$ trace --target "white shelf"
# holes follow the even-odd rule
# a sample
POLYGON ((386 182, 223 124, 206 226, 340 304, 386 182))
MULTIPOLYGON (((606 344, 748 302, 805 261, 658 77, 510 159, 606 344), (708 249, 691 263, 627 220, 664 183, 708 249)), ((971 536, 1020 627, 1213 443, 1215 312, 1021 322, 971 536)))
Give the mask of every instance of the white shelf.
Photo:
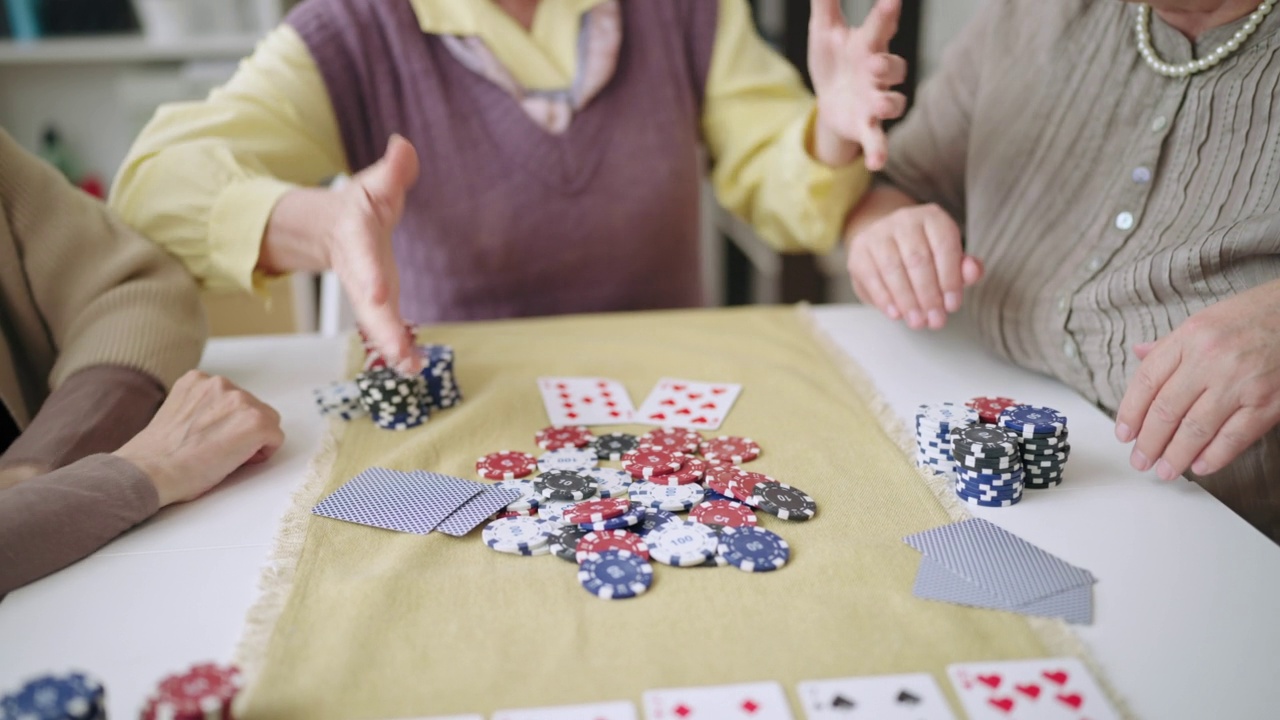
POLYGON ((181 62, 195 60, 236 60, 251 54, 258 40, 257 35, 242 35, 210 37, 193 37, 180 44, 161 44, 149 42, 142 35, 126 35, 94 37, 45 39, 31 42, 0 41, 0 66, 159 62, 181 62))

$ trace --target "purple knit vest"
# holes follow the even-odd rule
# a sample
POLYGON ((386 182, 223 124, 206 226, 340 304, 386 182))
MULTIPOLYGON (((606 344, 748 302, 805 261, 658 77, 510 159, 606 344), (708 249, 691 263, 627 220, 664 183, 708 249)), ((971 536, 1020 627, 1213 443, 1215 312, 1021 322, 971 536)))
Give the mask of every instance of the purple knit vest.
POLYGON ((623 0, 623 41, 614 78, 574 119, 564 135, 550 135, 528 118, 512 96, 459 64, 436 37, 422 33, 408 0, 307 0, 286 21, 301 34, 323 77, 337 116, 349 165, 355 173, 380 159, 390 135, 398 132, 414 143, 421 161, 421 177, 407 197, 404 217, 394 237, 404 317, 418 323, 694 306, 702 303, 699 256, 700 128, 702 98, 717 27, 717 0, 623 0))

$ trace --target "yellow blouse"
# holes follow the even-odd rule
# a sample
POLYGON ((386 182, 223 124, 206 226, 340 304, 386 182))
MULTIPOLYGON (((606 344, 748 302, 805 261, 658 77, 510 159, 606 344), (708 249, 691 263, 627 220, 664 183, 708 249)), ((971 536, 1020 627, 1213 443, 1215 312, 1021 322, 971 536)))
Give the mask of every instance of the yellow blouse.
MULTIPOLYGON (((305 44, 293 29, 283 24, 266 37, 229 82, 202 101, 163 105, 134 144, 111 191, 110 204, 129 223, 176 255, 210 289, 250 289, 260 284, 255 269, 267 221, 277 200, 293 187, 313 186, 334 175, 350 172, 326 86, 305 44)), ((726 208, 751 223, 764 239, 779 250, 826 252, 836 243, 844 216, 869 185, 870 176, 861 162, 835 169, 816 161, 809 152, 816 104, 794 69, 758 37, 745 0, 719 0, 720 12, 703 107, 702 134, 713 164, 710 178, 717 197, 726 208)), ((576 66, 577 39, 582 13, 604 0, 542 0, 529 31, 490 1, 410 0, 423 33, 478 36, 521 84, 530 89, 567 88, 572 82, 576 66)))

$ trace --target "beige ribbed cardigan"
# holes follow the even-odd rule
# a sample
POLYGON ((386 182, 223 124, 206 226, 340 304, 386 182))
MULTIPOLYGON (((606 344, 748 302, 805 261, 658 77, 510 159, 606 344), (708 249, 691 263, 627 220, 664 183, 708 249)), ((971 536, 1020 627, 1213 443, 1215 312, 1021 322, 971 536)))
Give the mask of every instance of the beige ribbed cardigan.
MULTIPOLYGON (((965 297, 966 307, 990 348, 1021 365, 1058 378, 1113 414, 1139 364, 1131 347, 1165 336, 1194 313, 1219 300, 1280 277, 1280 12, 1272 13, 1239 52, 1214 69, 1189 78, 1169 79, 1156 75, 1140 60, 1133 34, 1135 6, 1116 0, 989 0, 949 50, 938 74, 923 86, 915 109, 892 133, 888 180, 919 200, 938 202, 963 223, 968 251, 986 261, 987 277, 965 297)), ((1230 468, 1202 481, 1205 487, 1280 542, 1280 435, 1275 431, 1230 468)), ((1193 43, 1153 16, 1152 35, 1157 52, 1170 63, 1200 57, 1229 38, 1242 23, 1214 29, 1193 43)))

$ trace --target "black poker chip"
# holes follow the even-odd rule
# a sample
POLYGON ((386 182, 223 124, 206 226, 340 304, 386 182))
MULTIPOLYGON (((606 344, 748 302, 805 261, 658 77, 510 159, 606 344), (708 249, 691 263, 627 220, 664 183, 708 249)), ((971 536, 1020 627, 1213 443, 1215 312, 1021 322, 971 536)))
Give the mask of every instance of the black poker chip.
POLYGON ((753 489, 748 504, 759 508, 784 520, 805 521, 815 516, 817 508, 814 499, 805 492, 785 484, 776 482, 759 482, 753 489))
POLYGON ((959 466, 970 469, 981 471, 988 474, 1000 474, 1009 473, 1021 469, 1022 465, 1021 458, 1015 455, 997 458, 977 458, 957 452, 953 448, 952 456, 955 463, 959 466))
POLYGON ((569 524, 562 527, 549 538, 549 548, 551 553, 567 561, 577 564, 577 549, 579 541, 590 531, 573 524, 569 524))
POLYGON ((953 452, 959 451, 968 456, 978 458, 998 458, 1016 455, 1020 449, 1015 435, 998 427, 987 425, 976 425, 956 429, 951 432, 951 442, 953 452))
POLYGON ((596 495, 598 488, 598 484, 590 478, 574 472, 558 470, 552 470, 539 475, 533 482, 541 497, 554 500, 579 501, 596 495))
POLYGON ((636 449, 640 443, 634 435, 618 432, 599 436, 588 445, 596 454, 597 458, 601 460, 619 461, 623 455, 636 449))

